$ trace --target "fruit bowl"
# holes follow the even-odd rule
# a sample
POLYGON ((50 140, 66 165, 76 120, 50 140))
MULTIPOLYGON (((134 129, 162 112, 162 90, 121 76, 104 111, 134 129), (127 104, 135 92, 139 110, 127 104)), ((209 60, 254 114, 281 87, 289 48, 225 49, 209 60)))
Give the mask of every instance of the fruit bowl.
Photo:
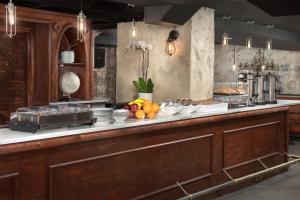
POLYGON ((198 105, 185 105, 187 106, 182 106, 182 111, 181 109, 180 114, 187 115, 195 112, 200 109, 200 106, 198 105))
POLYGON ((179 113, 180 111, 181 113, 182 107, 181 105, 175 106, 167 106, 166 103, 162 103, 164 104, 161 104, 160 109, 160 113, 164 115, 174 115, 179 113))
POLYGON ((128 116, 129 111, 125 109, 116 109, 118 110, 114 110, 113 113, 113 117, 116 122, 121 122, 126 120, 128 116))

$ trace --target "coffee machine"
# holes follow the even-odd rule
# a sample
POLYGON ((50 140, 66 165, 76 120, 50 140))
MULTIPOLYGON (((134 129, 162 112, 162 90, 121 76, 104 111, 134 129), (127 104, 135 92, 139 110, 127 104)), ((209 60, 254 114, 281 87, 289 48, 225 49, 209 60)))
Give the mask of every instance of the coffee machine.
POLYGON ((279 92, 279 79, 277 75, 273 72, 269 72, 266 76, 266 95, 265 94, 266 99, 266 103, 269 104, 277 104, 277 95, 279 92))
POLYGON ((238 82, 241 83, 246 83, 247 87, 247 95, 248 95, 247 99, 246 106, 251 107, 251 106, 255 106, 254 95, 254 77, 255 77, 253 73, 254 72, 248 71, 250 70, 246 70, 244 71, 239 73, 238 76, 238 82))
POLYGON ((265 89, 266 77, 264 73, 263 72, 259 72, 255 75, 254 88, 255 104, 258 105, 265 105, 266 103, 265 94, 266 90, 265 89))

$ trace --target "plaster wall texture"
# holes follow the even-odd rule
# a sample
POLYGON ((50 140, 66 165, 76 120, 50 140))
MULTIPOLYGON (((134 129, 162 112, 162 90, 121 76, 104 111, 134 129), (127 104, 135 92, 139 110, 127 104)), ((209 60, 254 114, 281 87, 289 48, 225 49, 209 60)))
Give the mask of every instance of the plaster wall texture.
MULTIPOLYGON (((281 87, 282 93, 287 94, 300 94, 300 52, 292 51, 273 50, 270 54, 265 52, 265 56, 267 60, 273 59, 280 67, 279 76, 280 74, 281 87)), ((237 74, 232 70, 232 66, 234 61, 234 49, 233 44, 229 46, 228 50, 224 49, 221 45, 215 45, 215 72, 214 74, 215 78, 215 82, 235 82, 237 74)), ((259 49, 257 48, 253 48, 249 51, 246 51, 245 47, 241 46, 236 46, 236 63, 251 63, 253 58, 259 49)))
POLYGON ((94 69, 94 90, 95 98, 107 99, 108 102, 115 102, 115 98, 116 94, 115 95, 116 81, 116 47, 103 47, 104 50, 105 48, 105 66, 104 68, 94 69))
POLYGON ((214 47, 215 42, 214 17, 214 10, 207 8, 203 8, 193 16, 191 20, 191 44, 190 67, 190 99, 201 100, 208 99, 212 98, 213 93, 214 73, 214 55, 215 51, 214 47))
MULTIPOLYGON (((165 51, 167 38, 169 33, 174 27, 167 25, 160 25, 146 24, 142 22, 137 22, 137 34, 138 40, 142 40, 150 42, 154 48, 150 52, 150 59, 149 76, 153 81, 155 85, 154 90, 154 101, 161 102, 168 99, 187 98, 193 98, 197 100, 210 98, 212 94, 213 76, 214 40, 210 38, 214 38, 214 12, 212 9, 202 8, 185 24, 175 28, 180 32, 180 36, 176 42, 176 46, 177 50, 175 54, 171 56, 167 55, 165 51), (193 55, 198 57, 192 59, 193 55)), ((117 33, 118 37, 117 54, 117 81, 116 86, 117 102, 125 102, 136 98, 137 93, 131 81, 138 79, 140 73, 141 59, 141 52, 134 50, 128 50, 129 39, 130 23, 119 23, 117 33)))

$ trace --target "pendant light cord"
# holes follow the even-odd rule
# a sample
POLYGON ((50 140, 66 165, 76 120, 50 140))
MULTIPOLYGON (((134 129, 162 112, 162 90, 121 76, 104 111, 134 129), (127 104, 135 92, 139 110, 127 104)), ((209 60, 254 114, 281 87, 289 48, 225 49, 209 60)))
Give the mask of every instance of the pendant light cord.
POLYGON ((81 11, 83 8, 83 4, 82 0, 80 1, 81 11))

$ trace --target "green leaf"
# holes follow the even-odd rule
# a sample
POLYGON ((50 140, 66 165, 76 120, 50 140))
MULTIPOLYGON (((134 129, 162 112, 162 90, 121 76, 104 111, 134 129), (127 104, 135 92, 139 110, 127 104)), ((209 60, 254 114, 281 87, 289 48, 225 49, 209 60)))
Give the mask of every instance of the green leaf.
POLYGON ((142 91, 140 92, 146 93, 147 91, 147 85, 144 79, 143 78, 139 78, 139 84, 142 89, 142 91))
POLYGON ((140 92, 144 89, 142 89, 137 81, 133 81, 134 86, 136 87, 139 92, 140 92))
POLYGON ((153 91, 154 85, 151 79, 148 79, 147 84, 147 91, 148 93, 152 93, 153 91))

